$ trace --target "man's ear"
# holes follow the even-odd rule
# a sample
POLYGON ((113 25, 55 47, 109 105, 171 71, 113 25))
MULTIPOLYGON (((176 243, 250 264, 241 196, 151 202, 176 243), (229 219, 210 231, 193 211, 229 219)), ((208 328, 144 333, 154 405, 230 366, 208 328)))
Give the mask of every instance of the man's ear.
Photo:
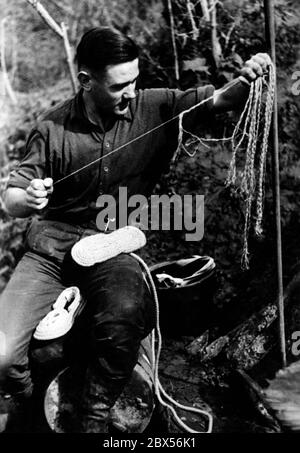
POLYGON ((85 71, 81 70, 77 75, 77 77, 79 81, 80 85, 84 90, 89 91, 90 91, 91 87, 91 78, 89 74, 85 71))

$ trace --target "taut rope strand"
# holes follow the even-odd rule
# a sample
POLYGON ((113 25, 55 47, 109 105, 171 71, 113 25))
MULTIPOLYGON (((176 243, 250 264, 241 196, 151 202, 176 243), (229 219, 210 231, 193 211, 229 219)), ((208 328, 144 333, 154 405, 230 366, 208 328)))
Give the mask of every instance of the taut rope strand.
MULTIPOLYGON (((193 110, 210 101, 214 99, 214 95, 207 98, 196 104, 189 109, 186 110, 164 122, 129 141, 122 145, 121 145, 105 155, 98 158, 83 166, 67 175, 59 180, 55 181, 53 185, 59 184, 61 182, 82 171, 98 162, 107 157, 113 154, 130 145, 136 141, 159 129, 177 119, 181 117, 185 114, 193 110)), ((222 94, 233 87, 235 84, 239 83, 239 79, 235 79, 234 83, 220 91, 219 93, 222 94)))

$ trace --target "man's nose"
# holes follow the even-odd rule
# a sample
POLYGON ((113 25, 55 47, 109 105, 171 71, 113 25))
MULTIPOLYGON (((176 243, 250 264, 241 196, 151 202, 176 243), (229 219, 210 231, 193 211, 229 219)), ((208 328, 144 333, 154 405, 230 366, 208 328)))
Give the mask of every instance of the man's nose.
POLYGON ((130 84, 128 86, 123 94, 123 96, 127 99, 134 99, 136 97, 135 84, 130 84))

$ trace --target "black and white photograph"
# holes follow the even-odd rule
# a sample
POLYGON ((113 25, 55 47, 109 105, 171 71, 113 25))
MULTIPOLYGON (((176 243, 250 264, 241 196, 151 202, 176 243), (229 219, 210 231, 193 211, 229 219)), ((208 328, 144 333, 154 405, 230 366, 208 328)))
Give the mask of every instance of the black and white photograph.
POLYGON ((56 434, 93 434, 99 448, 199 448, 201 434, 300 434, 300 161, 300 2, 293 0, 0 0, 0 435, 43 434, 57 439, 56 434))

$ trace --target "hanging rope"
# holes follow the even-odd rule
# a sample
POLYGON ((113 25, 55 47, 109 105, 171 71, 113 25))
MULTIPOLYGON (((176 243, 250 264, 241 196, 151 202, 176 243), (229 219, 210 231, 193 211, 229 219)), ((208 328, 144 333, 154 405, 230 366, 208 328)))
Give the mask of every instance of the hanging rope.
POLYGON ((235 185, 238 189, 245 202, 245 217, 243 239, 242 267, 248 269, 249 267, 249 260, 248 239, 252 216, 255 218, 254 231, 259 237, 262 233, 263 201, 264 197, 265 177, 266 157, 268 149, 268 140, 270 129, 274 101, 275 87, 275 72, 273 64, 269 64, 268 75, 256 79, 251 85, 248 99, 239 121, 234 130, 231 142, 233 152, 228 174, 226 185, 235 185), (246 156, 244 168, 239 179, 237 176, 237 169, 236 164, 237 152, 244 145, 246 148, 246 156), (264 89, 266 87, 266 99, 263 103, 264 89), (252 213, 254 203, 254 212, 252 213))
POLYGON ((268 147, 268 142, 274 102, 275 90, 275 72, 274 65, 271 63, 266 74, 262 77, 257 78, 254 82, 250 84, 250 92, 243 111, 231 137, 219 139, 204 139, 196 136, 183 128, 183 116, 195 108, 195 106, 179 115, 179 122, 178 145, 174 155, 173 161, 177 159, 178 155, 182 148, 190 157, 194 156, 197 152, 190 153, 186 148, 183 142, 184 133, 188 134, 192 139, 191 143, 197 142, 205 145, 205 142, 218 142, 226 140, 231 141, 232 149, 232 158, 229 167, 228 176, 226 182, 226 186, 235 186, 245 203, 245 217, 243 239, 242 268, 249 269, 249 261, 248 238, 251 225, 253 206, 255 202, 255 221, 254 230, 256 235, 262 235, 263 200, 264 196, 265 174, 266 158, 268 147), (245 161, 244 168, 239 179, 237 175, 237 154, 240 148, 245 148, 245 161), (265 103, 263 97, 266 96, 265 103))

